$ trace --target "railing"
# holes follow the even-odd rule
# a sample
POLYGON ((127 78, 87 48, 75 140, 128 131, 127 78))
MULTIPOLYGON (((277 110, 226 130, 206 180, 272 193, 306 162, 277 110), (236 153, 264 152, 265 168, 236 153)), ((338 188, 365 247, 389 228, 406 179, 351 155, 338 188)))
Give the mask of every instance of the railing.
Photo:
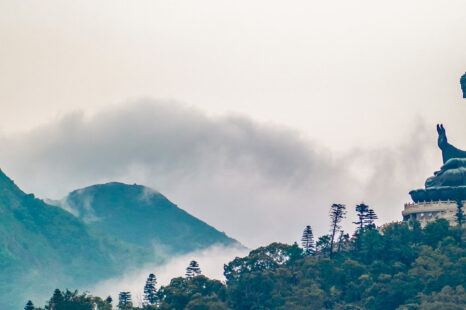
POLYGON ((420 205, 428 205, 445 204, 452 204, 457 202, 452 200, 448 200, 446 201, 431 201, 427 202, 411 203, 405 203, 405 209, 408 209, 416 207, 420 205))

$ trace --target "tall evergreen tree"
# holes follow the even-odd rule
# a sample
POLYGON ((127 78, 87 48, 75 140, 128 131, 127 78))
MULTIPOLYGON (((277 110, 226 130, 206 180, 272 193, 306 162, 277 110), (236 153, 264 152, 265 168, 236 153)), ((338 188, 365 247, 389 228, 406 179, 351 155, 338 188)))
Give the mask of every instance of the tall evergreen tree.
POLYGON ((319 237, 316 243, 316 252, 321 255, 326 257, 327 256, 330 254, 330 242, 331 236, 329 235, 324 235, 319 237))
POLYGON ((201 270, 198 263, 194 260, 190 262, 190 263, 186 270, 186 278, 191 279, 196 276, 201 274, 201 270))
POLYGON ((110 305, 112 305, 113 300, 111 296, 108 296, 105 300, 106 303, 110 305))
POLYGON ((332 204, 331 208, 330 209, 330 218, 331 222, 330 233, 331 237, 330 246, 330 257, 334 256, 333 255, 333 251, 336 233, 341 229, 341 222, 345 216, 346 214, 346 206, 343 204, 332 204))
POLYGON ((465 217, 463 209, 463 203, 461 200, 457 200, 456 202, 457 206, 457 213, 455 214, 457 223, 459 227, 461 227, 464 221, 464 217, 465 217))
POLYGON ((129 292, 120 292, 119 295, 119 301, 118 308, 121 310, 131 309, 132 308, 132 304, 131 293, 129 292))
POLYGON ((303 249, 306 255, 309 255, 314 254, 315 250, 315 244, 313 236, 313 233, 310 225, 308 225, 304 230, 301 241, 303 249))
POLYGON ((55 289, 54 293, 53 293, 52 297, 49 302, 49 309, 52 310, 61 307, 64 302, 64 298, 63 294, 59 289, 55 289))
POLYGON ((31 300, 29 300, 26 305, 24 309, 25 310, 35 310, 35 308, 31 300))
POLYGON ((144 299, 148 304, 153 305, 157 303, 157 294, 156 286, 157 282, 156 277, 155 275, 151 273, 148 277, 146 281, 146 283, 144 287, 144 299))
POLYGON ((359 231, 362 231, 367 217, 367 213, 369 209, 368 205, 367 205, 363 203, 356 205, 356 210, 358 218, 358 221, 352 223, 358 225, 359 229, 359 231))
POLYGON ((367 212, 367 215, 365 221, 365 228, 371 229, 375 228, 375 220, 378 219, 378 218, 374 210, 373 209, 369 209, 367 212))
POLYGON ((338 239, 337 252, 340 252, 343 248, 346 241, 349 240, 349 234, 345 234, 343 230, 342 231, 341 229, 340 234, 338 239))

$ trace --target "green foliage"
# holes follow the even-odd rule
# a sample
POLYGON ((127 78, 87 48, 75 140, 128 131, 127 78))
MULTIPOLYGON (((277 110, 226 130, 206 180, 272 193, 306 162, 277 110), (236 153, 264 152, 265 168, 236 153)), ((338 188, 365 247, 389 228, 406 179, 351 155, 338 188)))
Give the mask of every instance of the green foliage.
POLYGON ((65 199, 67 208, 71 208, 82 220, 95 229, 127 242, 149 248, 155 244, 169 250, 174 254, 181 254, 208 247, 214 244, 233 245, 239 245, 239 243, 200 220, 194 217, 178 207, 161 194, 149 188, 135 184, 131 185, 115 182, 92 186, 71 192, 65 199))
POLYGON ((202 275, 199 275, 190 279, 181 277, 172 279, 170 285, 161 287, 158 292, 158 297, 161 302, 159 309, 194 309, 198 310, 205 309, 215 309, 222 310, 228 308, 225 302, 226 298, 226 287, 219 281, 215 280, 211 280, 202 275))
POLYGON ((66 283, 71 286, 82 287, 102 279, 119 274, 127 265, 138 265, 150 260, 157 260, 152 252, 143 248, 125 243, 99 233, 85 225, 82 221, 63 209, 49 205, 29 194, 23 192, 0 170, 0 269, 0 309, 19 309, 23 307, 28 299, 40 300, 53 289, 66 283))
POLYGON ((35 308, 32 302, 32 301, 29 300, 26 305, 24 309, 25 310, 35 310, 35 308))
POLYGON ((185 273, 186 278, 190 279, 201 274, 201 270, 197 261, 193 260, 194 261, 191 261, 189 265, 186 269, 186 275, 185 273))
POLYGON ((156 277, 155 275, 151 273, 146 281, 146 283, 144 287, 144 301, 150 305, 154 305, 157 301, 157 297, 156 292, 157 292, 156 287, 157 282, 156 277))
MULTIPOLYGON (((171 284, 158 291, 162 309, 335 309, 435 309, 464 309, 466 295, 464 289, 466 282, 466 251, 461 240, 465 231, 451 226, 445 220, 438 220, 421 229, 418 224, 398 223, 390 224, 381 229, 369 229, 359 232, 352 238, 345 239, 345 246, 330 259, 319 251, 327 251, 329 236, 320 239, 321 243, 315 256, 305 256, 297 246, 277 243, 251 251, 247 257, 237 258, 225 266, 226 285, 218 283, 213 290, 206 291, 201 284, 194 285, 192 281, 201 277, 196 277, 191 280, 181 278, 173 279, 171 284), (216 308, 208 308, 217 303, 216 308)), ((211 281, 202 276, 203 283, 211 281)))
POLYGON ((302 246, 305 254, 308 255, 314 254, 315 250, 315 244, 313 236, 313 233, 310 225, 309 225, 304 229, 301 241, 302 246))
POLYGON ((96 297, 83 293, 79 294, 77 290, 73 291, 67 290, 62 292, 58 289, 56 289, 53 294, 46 307, 44 308, 47 310, 95 310, 111 310, 111 305, 104 301, 100 297, 96 297))

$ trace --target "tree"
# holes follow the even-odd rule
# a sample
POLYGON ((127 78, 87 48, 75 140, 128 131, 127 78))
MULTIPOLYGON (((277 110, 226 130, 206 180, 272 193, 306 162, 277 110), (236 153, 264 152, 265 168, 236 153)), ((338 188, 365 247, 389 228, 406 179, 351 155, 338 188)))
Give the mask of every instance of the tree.
POLYGON ((157 300, 157 293, 156 286, 157 282, 156 277, 155 275, 151 273, 147 279, 144 288, 144 299, 148 304, 152 305, 156 304, 157 300))
POLYGON ((364 227, 365 222, 367 218, 367 213, 369 209, 368 205, 362 203, 358 205, 357 204, 355 210, 356 208, 357 215, 359 220, 357 222, 353 222, 353 224, 355 224, 359 226, 359 231, 362 231, 364 227))
POLYGON ((132 307, 131 293, 129 292, 120 292, 119 295, 119 301, 118 308, 121 310, 127 309, 131 309, 132 307))
POLYGON ((25 310, 35 310, 35 308, 31 300, 29 300, 26 305, 24 309, 25 310))
POLYGON ((315 250, 315 244, 313 236, 313 233, 310 225, 308 225, 304 230, 301 241, 302 242, 302 246, 306 255, 309 255, 314 254, 315 250))
POLYGON ((378 219, 377 215, 376 215, 374 210, 373 209, 369 209, 367 212, 367 214, 365 222, 365 228, 371 229, 375 228, 375 220, 378 219))
POLYGON ((201 274, 201 270, 198 263, 194 260, 192 261, 191 261, 189 265, 186 269, 186 277, 187 279, 191 279, 196 276, 201 274))
POLYGON ((49 306, 48 309, 53 310, 59 308, 63 305, 64 301, 64 297, 62 293, 59 289, 55 289, 55 290, 52 297, 49 302, 49 306))
POLYGON ((316 252, 321 255, 326 256, 328 256, 330 252, 330 239, 331 239, 330 235, 324 235, 320 237, 319 237, 316 243, 316 252))
POLYGON ((338 239, 337 252, 339 252, 343 249, 344 245, 344 243, 348 241, 349 239, 349 234, 345 234, 343 230, 342 231, 341 229, 340 234, 338 239))
POLYGON ((465 217, 463 209, 463 202, 460 200, 458 200, 456 201, 457 205, 457 213, 455 214, 458 226, 461 227, 464 221, 464 217, 465 217))
POLYGON ((110 305, 112 305, 113 300, 111 296, 108 296, 105 300, 106 303, 110 305))
POLYGON ((331 225, 330 230, 331 232, 330 237, 331 235, 330 244, 330 257, 334 256, 333 255, 333 250, 336 233, 337 231, 341 229, 340 225, 342 221, 346 214, 346 208, 344 204, 332 204, 331 208, 330 209, 330 215, 331 225))

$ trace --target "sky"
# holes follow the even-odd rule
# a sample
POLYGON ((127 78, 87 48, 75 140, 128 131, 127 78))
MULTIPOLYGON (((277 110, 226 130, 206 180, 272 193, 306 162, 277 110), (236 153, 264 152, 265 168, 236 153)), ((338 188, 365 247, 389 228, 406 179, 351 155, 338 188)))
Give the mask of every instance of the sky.
MULTIPOLYGON (((186 1, 0 1, 0 166, 21 188, 42 198, 58 199, 75 189, 102 182, 119 181, 146 185, 159 191, 182 208, 252 248, 275 241, 292 242, 298 240, 305 225, 312 225, 317 235, 326 234, 328 208, 333 203, 345 203, 351 211, 356 203, 363 201, 371 205, 379 216, 379 224, 401 219, 401 211, 411 189, 422 187, 426 178, 441 166, 441 156, 436 144, 435 124, 444 123, 450 142, 460 148, 466 149, 465 121, 466 102, 462 97, 458 79, 466 70, 466 3, 462 1, 321 1, 236 1, 214 0, 186 1)), ((352 215, 350 211, 344 228, 351 230, 352 215)))

